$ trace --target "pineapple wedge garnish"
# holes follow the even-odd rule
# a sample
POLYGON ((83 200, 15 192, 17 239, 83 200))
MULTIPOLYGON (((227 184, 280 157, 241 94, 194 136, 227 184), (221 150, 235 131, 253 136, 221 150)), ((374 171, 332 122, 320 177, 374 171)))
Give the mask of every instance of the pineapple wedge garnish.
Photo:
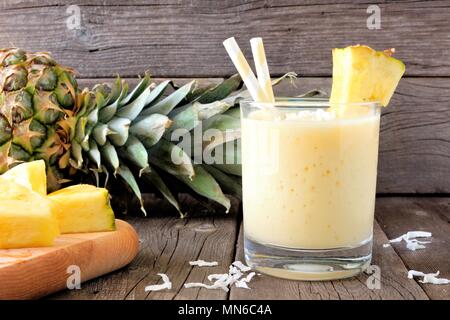
POLYGON ((107 190, 103 188, 98 188, 91 185, 75 185, 56 191, 47 196, 55 203, 57 216, 58 217, 61 233, 77 233, 86 232, 109 231, 115 230, 115 218, 114 213, 110 205, 109 194, 107 190))
POLYGON ((47 195, 46 169, 44 160, 35 160, 37 161, 27 162, 17 165, 3 174, 2 177, 16 182, 33 191, 43 195, 47 195))
POLYGON ((0 249, 6 249, 32 247, 51 246, 56 238, 59 234, 59 224, 53 209, 53 204, 48 198, 30 190, 27 188, 11 180, 0 177, 0 249))
POLYGON ((338 103, 341 107, 347 103, 364 102, 378 102, 383 106, 387 106, 401 78, 405 71, 405 66, 403 62, 392 57, 394 49, 383 51, 376 51, 367 46, 359 45, 342 48, 336 48, 332 50, 333 60, 333 75, 332 88, 330 100, 331 105, 338 103))

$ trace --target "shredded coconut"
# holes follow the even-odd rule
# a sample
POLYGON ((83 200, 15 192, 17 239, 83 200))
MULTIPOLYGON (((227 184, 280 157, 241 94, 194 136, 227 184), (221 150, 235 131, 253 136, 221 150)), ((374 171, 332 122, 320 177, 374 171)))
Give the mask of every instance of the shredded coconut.
POLYGON ((230 265, 228 275, 227 273, 221 274, 214 274, 208 275, 208 280, 214 283, 211 284, 197 283, 188 283, 184 284, 184 288, 190 288, 197 287, 209 289, 221 289, 227 292, 232 285, 235 285, 236 287, 250 289, 247 285, 255 275, 255 272, 252 272, 246 275, 244 274, 252 269, 239 261, 235 261, 230 265), (242 277, 245 275, 244 279, 242 277))
POLYGON ((256 274, 255 272, 252 272, 250 273, 246 276, 247 277, 242 280, 246 282, 247 282, 247 283, 251 281, 256 274))
POLYGON ((422 249, 426 248, 425 246, 420 243, 430 243, 428 242, 421 242, 412 240, 408 240, 410 241, 407 241, 407 246, 406 244, 407 249, 411 250, 412 251, 416 251, 418 249, 422 249))
POLYGON ((246 272, 251 270, 251 268, 250 267, 245 265, 240 261, 236 261, 232 263, 232 265, 240 269, 241 271, 246 272))
POLYGON ((424 237, 431 237, 432 235, 432 233, 423 231, 410 231, 394 239, 388 241, 392 242, 390 243, 400 242, 403 240, 405 241, 417 238, 424 237))
POLYGON ((250 289, 247 284, 247 283, 241 280, 237 280, 239 281, 236 281, 235 286, 239 288, 250 289))
POLYGON ((255 272, 251 272, 244 278, 236 281, 235 286, 241 288, 250 289, 247 284, 247 282, 248 284, 251 280, 256 274, 255 272))
POLYGON ((210 262, 202 260, 198 260, 194 261, 190 261, 189 264, 192 266, 197 266, 201 267, 210 266, 218 266, 218 262, 214 261, 210 262))
POLYGON ((212 275, 208 275, 208 280, 210 281, 219 280, 223 281, 227 279, 228 275, 229 274, 210 274, 212 275))
POLYGON ((228 287, 224 285, 218 281, 217 281, 211 285, 206 284, 202 283, 185 283, 184 286, 186 288, 193 288, 198 287, 208 289, 221 289, 227 292, 229 291, 228 287))
POLYGON ((410 231, 398 237, 393 239, 389 240, 390 243, 398 243, 402 241, 406 241, 406 247, 410 250, 414 251, 418 249, 422 249, 427 248, 423 245, 431 243, 431 241, 423 241, 415 239, 417 238, 428 238, 432 236, 432 232, 418 231, 410 231))
POLYGON ((414 270, 409 270, 408 273, 408 277, 409 279, 413 279, 415 277, 422 277, 422 280, 419 280, 419 282, 424 283, 428 283, 440 285, 443 284, 450 284, 450 280, 448 279, 442 278, 438 278, 438 277, 440 273, 438 270, 436 273, 432 273, 426 274, 422 272, 414 270))
POLYGON ((162 278, 163 282, 163 283, 158 285, 154 285, 146 286, 144 290, 146 291, 144 292, 153 291, 158 291, 166 289, 170 290, 172 288, 172 284, 169 279, 167 275, 162 273, 158 273, 158 275, 162 278))

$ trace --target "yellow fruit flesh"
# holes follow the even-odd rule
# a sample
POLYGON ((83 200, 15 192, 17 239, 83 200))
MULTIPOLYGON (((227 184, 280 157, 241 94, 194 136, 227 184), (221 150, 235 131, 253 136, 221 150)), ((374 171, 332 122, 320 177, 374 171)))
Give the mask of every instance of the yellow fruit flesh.
POLYGON ((366 46, 357 45, 341 49, 333 49, 333 79, 330 103, 336 107, 343 107, 337 104, 342 104, 360 102, 378 102, 383 106, 387 106, 397 86, 400 79, 405 71, 405 65, 400 61, 390 56, 391 52, 378 52, 366 46))
POLYGON ((29 247, 51 246, 56 238, 59 234, 59 227, 57 218, 53 211, 52 203, 49 199, 22 186, 12 181, 0 177, 0 248, 5 249, 29 247))
POLYGON ((114 213, 109 202, 109 195, 107 190, 103 188, 99 188, 89 185, 77 185, 65 188, 50 194, 49 198, 54 201, 59 222, 61 233, 95 232, 102 231, 108 231, 115 230, 115 220, 114 213))
POLYGON ((42 195, 47 195, 46 179, 46 175, 45 162, 42 160, 35 160, 37 161, 28 162, 20 164, 12 168, 2 175, 2 177, 11 180, 24 186, 42 195))

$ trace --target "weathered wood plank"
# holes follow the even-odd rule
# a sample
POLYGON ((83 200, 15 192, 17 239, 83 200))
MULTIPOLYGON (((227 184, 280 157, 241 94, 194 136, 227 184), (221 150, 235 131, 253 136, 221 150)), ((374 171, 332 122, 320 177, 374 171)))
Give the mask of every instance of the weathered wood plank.
MULTIPOLYGON (((431 244, 426 245, 425 249, 415 251, 411 251, 407 249, 404 243, 396 243, 392 245, 403 261, 408 269, 412 269, 428 273, 435 273, 438 269, 441 273, 440 277, 450 278, 450 198, 418 198, 415 197, 411 198, 379 198, 377 204, 378 208, 376 217, 389 238, 391 239, 413 230, 420 230, 432 232, 433 236, 431 244)), ((439 285, 423 284, 419 283, 431 299, 443 299, 450 300, 450 285, 439 285)))
MULTIPOLYGON (((263 275, 255 277, 249 285, 253 289, 249 290, 233 287, 230 292, 230 300, 250 299, 261 300, 265 299, 284 300, 378 300, 396 300, 429 299, 424 291, 413 281, 408 280, 406 276, 407 271, 403 263, 392 248, 383 248, 381 245, 387 242, 387 238, 377 223, 374 224, 374 243, 372 264, 380 267, 381 273, 381 288, 372 290, 367 287, 366 283, 368 275, 362 274, 354 278, 334 281, 315 281, 311 282, 301 281, 292 281, 263 275)), ((243 250, 243 231, 242 225, 236 251, 236 260, 244 261, 243 250)))
POLYGON ((117 0, 103 1, 95 5, 86 0, 76 1, 82 17, 78 26, 72 18, 75 11, 66 10, 74 2, 66 0, 20 1, 11 0, 0 3, 0 47, 15 45, 26 49, 51 51, 59 61, 76 68, 83 77, 109 77, 119 72, 123 76, 135 76, 150 67, 154 75, 166 77, 222 76, 234 73, 234 69, 222 46, 222 41, 230 36, 236 36, 246 54, 250 56, 248 39, 253 36, 263 36, 271 70, 274 75, 290 71, 309 76, 327 76, 331 74, 331 48, 358 43, 366 43, 378 49, 393 47, 397 48, 397 56, 406 62, 408 76, 450 76, 450 66, 447 59, 450 45, 449 31, 450 5, 449 1, 331 1, 317 0, 302 2, 289 0, 279 1, 271 0, 247 1, 237 0, 215 1, 147 1, 137 0, 124 2, 117 0), (371 30, 367 29, 367 7, 376 3, 381 9, 381 30, 371 30))
MULTIPOLYGON (((381 129, 378 181, 378 193, 450 193, 450 134, 450 78, 406 78, 401 81, 389 107, 383 110, 381 129)), ((287 82, 275 88, 277 95, 297 95, 316 88, 329 92, 331 83, 329 78, 300 78, 295 82, 296 88, 287 82)), ((81 86, 91 86, 96 83, 112 80, 104 79, 80 79, 81 86)), ((221 79, 208 78, 210 79, 199 79, 201 85, 216 83, 221 79)), ((176 79, 176 83, 184 83, 188 79, 176 79)), ((130 82, 135 83, 136 79, 130 82)))
MULTIPOLYGON (((184 282, 203 281, 207 274, 228 271, 228 266, 234 257, 234 252, 237 235, 237 222, 238 202, 234 200, 229 215, 217 214, 213 216, 181 219, 175 216, 164 216, 144 218, 140 217, 127 219, 136 229, 141 239, 140 250, 138 256, 131 265, 121 270, 83 284, 81 290, 66 290, 49 298, 55 299, 114 299, 226 299, 228 294, 221 290, 209 290, 193 288, 187 289, 183 287, 184 282), (172 281, 172 289, 158 292, 144 292, 145 286, 160 283, 160 278, 156 273, 166 273, 172 281), (191 267, 188 262, 198 259, 219 262, 219 266, 212 268, 191 267)), ((197 204, 191 203, 191 210, 201 210, 197 204)))

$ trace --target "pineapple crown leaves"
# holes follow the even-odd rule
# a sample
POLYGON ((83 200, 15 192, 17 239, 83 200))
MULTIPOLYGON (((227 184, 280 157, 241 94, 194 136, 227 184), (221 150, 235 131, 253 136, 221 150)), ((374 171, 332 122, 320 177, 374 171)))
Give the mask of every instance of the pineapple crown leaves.
POLYGON ((201 196, 211 199, 221 204, 228 210, 231 202, 223 193, 219 182, 202 166, 194 164, 190 156, 181 148, 170 140, 170 133, 177 128, 191 130, 201 122, 213 116, 224 112, 236 105, 237 100, 227 103, 219 101, 242 87, 242 81, 238 75, 233 76, 217 86, 199 89, 195 80, 179 87, 168 79, 156 85, 151 82, 150 74, 146 74, 131 92, 127 83, 118 78, 112 85, 104 84, 97 85, 90 91, 85 89, 78 94, 79 109, 73 118, 66 119, 65 126, 72 129, 70 136, 72 146, 70 164, 77 169, 90 169, 97 173, 102 172, 107 174, 111 171, 113 175, 122 178, 139 200, 144 211, 141 192, 138 181, 142 181, 153 186, 184 216, 178 201, 161 175, 170 175, 201 196), (172 154, 178 154, 181 160, 175 164, 172 159, 172 154), (76 119, 75 126, 72 119, 76 119))
MULTIPOLYGON (((119 78, 111 85, 105 84, 96 85, 91 91, 85 90, 81 92, 82 101, 79 111, 75 116, 77 120, 72 136, 71 163, 77 169, 91 169, 98 178, 98 173, 105 173, 108 177, 110 172, 123 180, 139 200, 143 212, 145 212, 140 186, 144 183, 152 186, 157 190, 184 216, 173 190, 182 192, 185 186, 198 195, 212 200, 222 205, 228 210, 230 206, 230 201, 223 191, 241 198, 240 167, 240 144, 235 144, 231 155, 219 148, 223 143, 240 139, 240 117, 238 105, 240 100, 250 98, 248 91, 242 88, 242 82, 239 75, 234 75, 215 86, 199 88, 196 81, 191 81, 181 86, 167 80, 157 84, 152 83, 147 73, 130 93, 128 84, 119 78), (212 141, 200 142, 200 146, 193 143, 192 148, 200 148, 204 151, 219 153, 225 163, 208 165, 196 162, 185 150, 171 140, 171 134, 177 129, 184 129, 189 136, 201 122, 203 133, 211 128, 227 134, 212 141), (177 161, 173 161, 173 155, 177 155, 177 161)), ((297 75, 289 73, 273 81, 274 86, 285 79, 291 79, 297 75)))

